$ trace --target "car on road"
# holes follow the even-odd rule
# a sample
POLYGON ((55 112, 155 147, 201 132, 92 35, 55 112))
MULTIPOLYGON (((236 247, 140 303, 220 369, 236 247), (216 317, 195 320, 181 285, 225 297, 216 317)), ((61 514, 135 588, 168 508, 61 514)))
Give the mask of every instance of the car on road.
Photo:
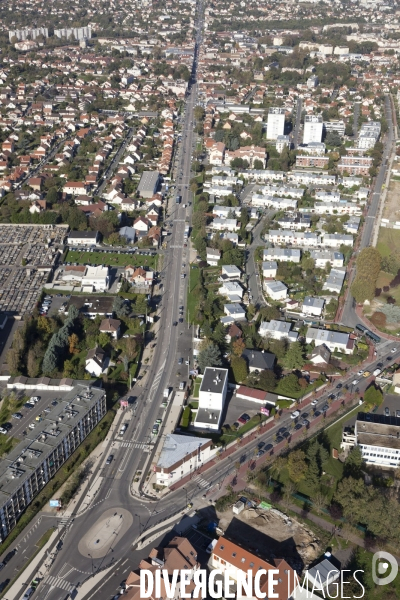
POLYGON ((265 442, 262 441, 258 443, 257 446, 259 449, 263 448, 265 446, 265 442))
POLYGON ((393 353, 397 352, 397 348, 395 347, 391 349, 391 353, 393 353))
POLYGON ((113 455, 109 455, 106 461, 106 465, 110 465, 113 460, 114 456, 113 455))
POLYGON ((244 413, 238 418, 239 423, 243 424, 247 423, 250 419, 250 416, 248 414, 244 413))
POLYGON ((380 363, 377 364, 377 368, 382 369, 384 365, 381 361, 380 363))
POLYGON ((20 412, 16 412, 16 413, 11 414, 12 418, 19 420, 23 418, 23 416, 20 412))
POLYGON ((301 415, 302 420, 303 419, 307 419, 307 418, 309 415, 309 413, 305 412, 301 415))
POLYGON ((314 417, 319 417, 321 414, 322 413, 318 410, 317 409, 314 413, 314 417))
POLYGON ((356 379, 352 381, 352 385, 355 386, 359 383, 357 379, 356 379))
POLYGON ((282 436, 284 437, 282 438, 288 439, 286 438, 290 437, 291 433, 289 431, 285 431, 287 432, 284 432, 282 436))
POLYGON ((303 426, 303 424, 301 423, 297 423, 294 429, 296 430, 296 431, 301 429, 303 426))
POLYGON ((55 406, 59 403, 55 400, 54 400, 51 402, 52 406, 55 406))
POLYGON ((387 407, 385 407, 384 413, 385 411, 385 416, 390 416, 390 409, 387 407))
POLYGON ((364 370, 359 370, 357 374, 358 376, 362 376, 364 374, 364 370))
POLYGON ((273 446, 273 444, 271 443, 267 444, 263 448, 265 452, 267 452, 271 450, 272 450, 273 446))
POLYGON ((322 411, 325 412, 329 409, 329 404, 326 403, 322 408, 322 411))
POLYGON ((342 387, 342 383, 338 383, 336 387, 337 389, 341 389, 342 387))
POLYGON ((315 398, 311 403, 312 406, 315 406, 318 402, 317 398, 316 400, 315 398))
POLYGON ((305 419, 301 421, 302 426, 307 427, 308 427, 309 423, 310 424, 308 419, 305 419))
POLYGON ((184 382, 180 382, 179 385, 179 389, 180 391, 184 390, 185 385, 184 382))
POLYGON ((285 439, 281 436, 277 436, 276 441, 276 443, 280 443, 285 439))
POLYGON ((370 376, 371 375, 370 370, 369 372, 368 370, 364 372, 363 377, 366 378, 370 376))
POLYGON ((181 356, 178 360, 178 365, 182 365, 183 361, 183 359, 181 356))
POLYGON ((300 416, 300 412, 301 411, 298 410, 294 411, 291 415, 291 419, 293 419, 293 420, 300 416))
POLYGON ((256 455, 256 458, 258 458, 265 454, 265 451, 263 450, 259 450, 256 455))

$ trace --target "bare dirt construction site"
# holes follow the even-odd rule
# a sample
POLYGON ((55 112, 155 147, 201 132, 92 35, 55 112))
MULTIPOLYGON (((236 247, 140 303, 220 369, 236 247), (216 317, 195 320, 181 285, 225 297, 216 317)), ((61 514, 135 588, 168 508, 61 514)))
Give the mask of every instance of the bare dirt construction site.
POLYGON ((264 510, 256 508, 247 508, 238 515, 234 514, 231 508, 223 512, 218 512, 219 526, 228 538, 252 552, 267 560, 275 558, 285 558, 293 568, 298 568, 302 569, 306 567, 322 553, 321 543, 309 529, 291 517, 290 518, 279 511, 273 510, 264 510))

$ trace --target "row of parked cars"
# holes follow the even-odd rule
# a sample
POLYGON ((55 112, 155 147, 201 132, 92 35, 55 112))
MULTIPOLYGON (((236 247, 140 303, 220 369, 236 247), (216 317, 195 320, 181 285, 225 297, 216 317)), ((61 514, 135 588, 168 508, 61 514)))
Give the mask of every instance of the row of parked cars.
POLYGON ((39 310, 39 314, 45 317, 50 309, 52 301, 52 296, 48 295, 46 295, 41 305, 39 310))

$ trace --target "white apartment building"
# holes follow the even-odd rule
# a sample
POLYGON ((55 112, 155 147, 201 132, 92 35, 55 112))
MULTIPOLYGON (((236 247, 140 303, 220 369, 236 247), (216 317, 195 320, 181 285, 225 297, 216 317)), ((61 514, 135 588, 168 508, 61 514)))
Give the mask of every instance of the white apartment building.
POLYGON ((286 245, 288 244, 306 246, 313 246, 315 247, 321 245, 322 241, 321 237, 317 234, 312 232, 300 232, 288 230, 270 230, 268 236, 269 242, 278 245, 286 245))
POLYGON ((378 140, 381 132, 381 124, 378 122, 372 122, 363 123, 360 130, 358 143, 358 147, 364 149, 369 149, 373 148, 375 144, 378 140))
POLYGON ((304 171, 293 171, 288 174, 288 179, 294 182, 299 185, 303 184, 307 186, 314 185, 335 185, 336 181, 336 176, 327 174, 319 173, 304 171))
POLYGON ((281 198, 269 195, 262 195, 258 193, 252 194, 251 204, 255 207, 272 208, 276 210, 286 210, 295 209, 297 206, 297 200, 292 198, 281 198))
POLYGON ((278 136, 282 136, 284 134, 285 118, 285 109, 280 107, 271 107, 268 112, 267 129, 267 140, 276 140, 278 136))
POLYGON ((331 352, 338 351, 347 354, 352 354, 354 349, 354 340, 350 339, 349 334, 336 331, 326 330, 310 327, 309 327, 306 334, 306 343, 309 344, 314 342, 316 347, 325 344, 331 352))
POLYGON ((292 342, 297 341, 298 336, 298 332, 291 331, 292 324, 288 322, 275 320, 272 320, 269 322, 266 321, 261 323, 258 332, 261 337, 267 337, 265 338, 280 340, 286 338, 292 342))
POLYGON ((316 190, 315 195, 315 199, 319 201, 321 201, 325 203, 330 202, 336 202, 334 203, 340 202, 341 199, 340 192, 336 191, 332 191, 316 190))
POLYGON ((274 300, 279 301, 286 299, 287 295, 287 288, 281 281, 267 280, 263 282, 265 291, 270 298, 274 300))
POLYGON ((219 429, 227 393, 228 381, 228 369, 206 367, 199 390, 199 406, 195 421, 193 426, 203 429, 218 431, 219 429))
POLYGON ((275 277, 277 272, 278 266, 276 261, 265 261, 262 263, 262 267, 263 277, 267 279, 274 279, 275 277))
POLYGON ((333 267, 343 267, 344 262, 344 258, 343 254, 339 252, 319 249, 310 251, 310 256, 315 262, 315 266, 318 268, 325 268, 329 262, 333 267))
POLYGON ((239 283, 235 281, 227 281, 217 290, 220 295, 228 296, 231 301, 234 302, 236 301, 239 303, 243 296, 243 289, 239 283))
POLYGON ((346 268, 332 268, 323 286, 322 290, 325 291, 335 292, 339 295, 341 291, 346 274, 346 268))
POLYGON ((317 214, 356 215, 361 215, 362 211, 360 207, 354 203, 350 202, 337 202, 339 203, 331 202, 326 203, 322 202, 316 202, 313 208, 305 208, 303 212, 309 212, 317 214))
POLYGON ((263 261, 271 261, 290 262, 299 263, 301 258, 301 249, 281 248, 269 248, 263 250, 263 261))
POLYGON ((400 418, 384 417, 380 415, 366 415, 363 413, 358 415, 355 426, 356 444, 360 447, 364 461, 368 464, 383 467, 393 467, 398 468, 400 465, 400 418))
POLYGON ((323 120, 322 115, 306 115, 304 119, 304 125, 303 144, 308 144, 312 142, 321 142, 322 138, 323 130, 323 120))
POLYGON ((276 139, 276 145, 275 145, 277 152, 282 153, 285 147, 289 147, 290 149, 290 137, 287 135, 278 135, 276 139))
POLYGON ((324 246, 329 247, 334 247, 338 248, 342 245, 352 246, 354 242, 353 236, 348 234, 340 234, 337 233, 333 234, 325 234, 323 238, 323 242, 324 246))
POLYGON ((214 218, 211 225, 212 229, 218 230, 221 231, 225 230, 232 231, 236 231, 240 229, 240 228, 237 223, 237 221, 238 220, 234 219, 214 218))
POLYGON ((309 316, 322 317, 325 301, 323 298, 317 298, 309 296, 305 296, 302 307, 302 313, 309 316))

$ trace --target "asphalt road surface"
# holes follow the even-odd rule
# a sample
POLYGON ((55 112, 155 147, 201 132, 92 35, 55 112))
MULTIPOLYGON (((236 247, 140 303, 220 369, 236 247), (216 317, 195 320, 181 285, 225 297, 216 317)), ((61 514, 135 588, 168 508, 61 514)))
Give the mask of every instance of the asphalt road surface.
MULTIPOLYGON (((392 151, 394 140, 394 127, 392 109, 390 98, 387 94, 385 97, 385 113, 388 126, 388 130, 385 141, 382 161, 375 183, 363 231, 362 231, 359 249, 363 249, 371 244, 376 219, 378 212, 380 199, 383 185, 386 180, 390 156, 392 151)), ((347 296, 342 315, 341 322, 348 326, 354 327, 359 322, 355 311, 356 305, 350 291, 347 296)), ((355 266, 348 275, 350 285, 355 275, 355 266)))

